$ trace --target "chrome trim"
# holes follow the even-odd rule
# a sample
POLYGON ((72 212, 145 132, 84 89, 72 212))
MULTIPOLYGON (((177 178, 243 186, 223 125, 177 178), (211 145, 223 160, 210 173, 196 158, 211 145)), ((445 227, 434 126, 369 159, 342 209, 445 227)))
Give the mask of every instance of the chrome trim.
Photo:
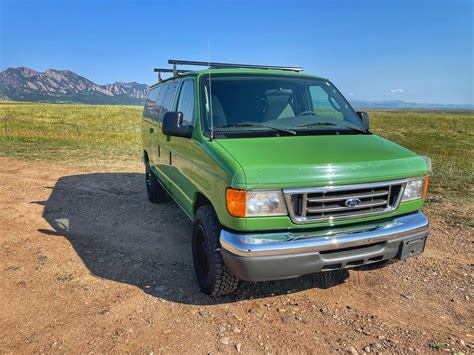
POLYGON ((353 194, 342 195, 335 197, 314 198, 308 198, 308 201, 317 203, 318 202, 325 202, 338 201, 342 199, 348 199, 356 197, 359 198, 377 197, 382 196, 389 195, 389 191, 386 191, 382 192, 378 192, 362 194, 352 195, 353 194))
POLYGON ((418 237, 427 236, 429 229, 429 221, 421 211, 417 213, 400 217, 396 217, 383 222, 370 222, 348 227, 333 227, 329 229, 311 232, 294 232, 240 234, 222 230, 220 236, 221 249, 228 251, 238 256, 247 257, 278 255, 287 255, 317 252, 366 245, 403 237, 418 237))
POLYGON ((283 189, 283 193, 287 207, 289 215, 293 223, 298 224, 305 224, 325 221, 346 220, 370 216, 375 216, 389 213, 395 211, 399 206, 407 182, 413 178, 403 179, 387 181, 369 183, 345 185, 326 186, 322 187, 296 188, 283 189), (391 192, 391 187, 395 185, 401 185, 401 188, 396 200, 394 201, 393 205, 381 211, 374 212, 350 213, 349 209, 347 215, 342 214, 337 216, 319 217, 306 217, 306 208, 302 208, 302 215, 297 215, 294 210, 291 201, 292 195, 299 194, 303 194, 303 204, 306 205, 308 198, 304 198, 307 194, 314 193, 341 191, 345 191, 358 190, 383 187, 389 187, 388 198, 390 198, 391 192))
POLYGON ((374 201, 373 203, 362 202, 357 205, 358 206, 350 207, 324 207, 316 209, 307 208, 307 212, 308 211, 312 213, 322 212, 343 211, 347 211, 349 212, 356 209, 371 207, 376 207, 384 205, 387 205, 387 201, 378 202, 374 201), (349 210, 347 209, 350 208, 349 210))
POLYGON ((321 192, 330 191, 350 190, 359 189, 364 189, 376 187, 381 187, 385 186, 401 184, 405 183, 409 180, 414 180, 412 179, 400 179, 398 180, 394 180, 378 182, 357 184, 343 185, 334 185, 318 187, 299 188, 295 188, 283 189, 284 192, 292 194, 321 192))

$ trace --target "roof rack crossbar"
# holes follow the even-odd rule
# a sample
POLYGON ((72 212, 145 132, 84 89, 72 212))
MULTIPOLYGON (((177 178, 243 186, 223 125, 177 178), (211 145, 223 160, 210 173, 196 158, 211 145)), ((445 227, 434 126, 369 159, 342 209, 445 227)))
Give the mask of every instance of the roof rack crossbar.
POLYGON ((203 66, 213 68, 241 68, 258 69, 281 70, 299 72, 303 71, 303 67, 288 67, 284 66, 262 65, 247 64, 225 63, 210 62, 200 61, 195 61, 179 60, 169 59, 168 64, 180 65, 203 66))
POLYGON ((158 74, 158 81, 159 83, 163 82, 163 80, 161 76, 161 73, 173 73, 173 76, 176 77, 180 74, 182 74, 192 71, 190 70, 177 70, 176 68, 176 64, 175 66, 174 64, 173 69, 165 68, 154 68, 154 72, 157 72, 158 74))
MULTIPOLYGON (((171 73, 175 72, 174 71, 173 69, 158 68, 154 68, 154 72, 171 73)), ((180 74, 186 73, 191 71, 193 70, 178 70, 176 71, 180 74)))

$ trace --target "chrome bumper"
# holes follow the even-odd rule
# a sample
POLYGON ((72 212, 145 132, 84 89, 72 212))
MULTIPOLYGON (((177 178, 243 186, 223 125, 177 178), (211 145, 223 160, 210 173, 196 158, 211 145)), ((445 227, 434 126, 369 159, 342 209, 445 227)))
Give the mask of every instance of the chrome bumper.
POLYGON ((400 238, 423 237, 428 235, 429 226, 428 219, 420 212, 408 215, 394 218, 382 222, 378 221, 347 227, 332 227, 323 230, 308 232, 257 233, 247 234, 233 233, 225 230, 221 230, 220 239, 221 246, 224 251, 240 257, 279 256, 310 253, 348 248, 373 244, 400 238))

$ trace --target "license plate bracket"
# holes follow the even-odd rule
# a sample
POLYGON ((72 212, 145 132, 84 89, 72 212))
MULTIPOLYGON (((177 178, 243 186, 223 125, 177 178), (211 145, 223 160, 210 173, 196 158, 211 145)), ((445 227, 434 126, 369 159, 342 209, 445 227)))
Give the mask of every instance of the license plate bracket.
POLYGON ((424 250, 426 239, 426 237, 423 237, 419 238, 413 239, 406 241, 404 241, 403 244, 400 259, 403 260, 416 256, 421 254, 424 250))

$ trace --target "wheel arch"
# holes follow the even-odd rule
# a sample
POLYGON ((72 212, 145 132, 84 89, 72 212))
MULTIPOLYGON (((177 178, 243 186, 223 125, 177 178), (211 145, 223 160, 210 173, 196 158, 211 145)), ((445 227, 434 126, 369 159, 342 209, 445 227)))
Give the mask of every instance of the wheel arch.
POLYGON ((198 209, 199 208, 203 206, 208 205, 212 207, 214 210, 214 207, 209 199, 202 193, 198 191, 195 196, 193 208, 193 217, 195 216, 198 209))
POLYGON ((146 150, 144 150, 143 153, 143 161, 145 165, 149 163, 149 158, 148 154, 146 150))

